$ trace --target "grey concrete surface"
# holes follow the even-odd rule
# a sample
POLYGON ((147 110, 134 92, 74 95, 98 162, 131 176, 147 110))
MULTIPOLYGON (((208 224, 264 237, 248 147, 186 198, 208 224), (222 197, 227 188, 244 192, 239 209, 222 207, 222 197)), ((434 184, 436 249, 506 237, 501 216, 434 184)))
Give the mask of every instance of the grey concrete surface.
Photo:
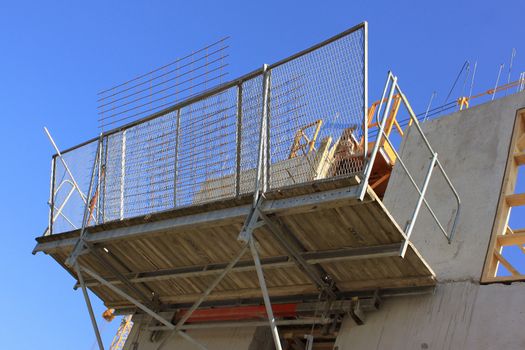
POLYGON ((427 349, 438 350, 462 349, 483 350, 517 350, 525 348, 525 336, 522 325, 525 321, 525 286, 522 282, 509 285, 481 285, 469 281, 438 284, 433 295, 410 296, 387 300, 380 311, 369 314, 364 325, 356 327, 350 319, 345 319, 336 342, 337 350, 388 350, 392 349, 415 350, 427 349))
MULTIPOLYGON (((462 207, 455 237, 450 246, 424 206, 418 218, 411 239, 415 246, 436 273, 438 281, 469 279, 479 280, 481 274, 494 219, 509 149, 510 140, 517 110, 525 107, 525 92, 423 123, 423 129, 432 146, 461 197, 462 207)), ((417 198, 417 193, 400 166, 396 165, 383 202, 402 228, 413 212, 417 198)), ((423 145, 422 140, 418 133, 412 127, 401 146, 401 156, 418 184, 423 184, 424 175, 430 162, 430 154, 423 145)), ((450 229, 455 205, 452 194, 445 184, 443 177, 435 167, 427 194, 428 201, 444 225, 450 229)))

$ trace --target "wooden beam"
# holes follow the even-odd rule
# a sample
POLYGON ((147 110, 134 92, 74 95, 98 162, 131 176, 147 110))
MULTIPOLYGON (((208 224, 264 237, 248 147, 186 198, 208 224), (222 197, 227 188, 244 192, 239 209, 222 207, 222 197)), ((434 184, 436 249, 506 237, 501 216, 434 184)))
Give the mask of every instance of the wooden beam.
POLYGON ((518 194, 511 194, 506 196, 505 198, 506 202, 510 207, 523 206, 525 205, 525 193, 520 193, 518 194))
POLYGON ((483 284, 492 283, 498 283, 511 282, 524 281, 525 279, 525 275, 520 275, 518 276, 503 276, 489 277, 482 281, 483 284))
POLYGON ((519 138, 517 142, 517 146, 520 151, 521 151, 525 150, 525 134, 522 134, 519 138))
POLYGON ((497 260, 514 276, 520 276, 521 274, 514 268, 510 262, 503 257, 499 252, 495 251, 494 250, 494 255, 497 260))
POLYGON ((517 230, 512 233, 513 234, 499 235, 498 234, 497 239, 500 246, 506 246, 521 245, 525 244, 525 229, 520 229, 522 230, 517 230))

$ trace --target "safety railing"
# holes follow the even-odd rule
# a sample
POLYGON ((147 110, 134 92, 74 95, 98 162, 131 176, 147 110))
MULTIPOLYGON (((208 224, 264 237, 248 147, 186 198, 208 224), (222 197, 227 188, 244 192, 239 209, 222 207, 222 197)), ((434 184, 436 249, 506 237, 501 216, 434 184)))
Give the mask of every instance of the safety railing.
MULTIPOLYGON (((364 183, 368 184, 374 163, 379 151, 386 142, 391 150, 395 155, 395 162, 401 166, 410 183, 416 191, 418 196, 417 201, 410 218, 404 231, 405 237, 405 242, 401 248, 400 255, 404 256, 411 236, 422 206, 424 204, 440 230, 450 243, 454 237, 460 212, 461 204, 459 195, 449 178, 431 145, 424 133, 420 125, 416 115, 413 111, 406 97, 401 90, 397 82, 397 77, 390 72, 389 73, 377 111, 375 124, 379 129, 364 175, 364 183), (411 129, 415 131, 423 141, 424 148, 429 151, 430 161, 422 185, 418 185, 389 136, 390 132, 386 125, 390 115, 393 101, 399 101, 400 98, 409 115, 409 122, 411 129), (429 204, 425 196, 427 192, 431 177, 436 166, 441 173, 452 193, 456 202, 457 207, 455 211, 452 227, 448 231, 443 225, 432 208, 429 204)), ((367 187, 366 184, 363 188, 362 196, 364 196, 367 187)), ((395 108, 400 108, 397 104, 395 108)))
POLYGON ((150 214, 163 211, 248 195, 256 191, 256 184, 261 136, 265 137, 266 147, 264 175, 267 189, 274 190, 334 177, 363 176, 368 142, 353 142, 367 139, 367 24, 363 23, 323 42, 280 61, 190 98, 154 115, 104 133, 100 137, 60 153, 53 156, 50 201, 50 216, 48 234, 73 230, 81 227, 150 214), (341 157, 337 150, 348 143, 355 143, 355 149, 341 157), (92 209, 86 218, 85 208, 92 209))

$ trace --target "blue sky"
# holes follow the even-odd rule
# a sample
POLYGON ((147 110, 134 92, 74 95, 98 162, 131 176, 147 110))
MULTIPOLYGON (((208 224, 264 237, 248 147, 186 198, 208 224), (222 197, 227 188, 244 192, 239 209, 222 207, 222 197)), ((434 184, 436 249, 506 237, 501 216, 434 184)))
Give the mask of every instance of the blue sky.
MULTIPOLYGON (((3 349, 92 349, 94 338, 81 293, 72 291, 74 280, 46 255, 31 256, 35 236, 43 232, 46 224, 50 157, 53 152, 42 130, 43 126, 49 127, 61 147, 65 148, 97 135, 96 92, 164 63, 226 35, 231 35, 230 64, 229 71, 233 77, 285 57, 367 19, 370 26, 370 100, 379 95, 388 69, 392 69, 400 78, 400 83, 417 111, 425 110, 432 91, 437 91, 436 103, 443 102, 464 60, 479 61, 474 93, 494 86, 500 62, 506 64, 502 80, 506 80, 507 67, 512 47, 518 49, 514 64, 513 81, 525 67, 525 54, 523 18, 525 3, 521 0, 501 2, 489 1, 274 1, 261 1, 96 1, 82 2, 60 1, 33 2, 21 1, 0 3, 0 62, 1 144, 2 156, 0 217, 4 250, 0 256, 3 281, 0 290, 0 334, 3 349)), ((105 324, 100 321, 106 342, 110 342, 118 323, 105 324)), ((95 301, 97 316, 104 310, 100 302, 95 301)), ((461 86, 452 96, 459 95, 461 86)))

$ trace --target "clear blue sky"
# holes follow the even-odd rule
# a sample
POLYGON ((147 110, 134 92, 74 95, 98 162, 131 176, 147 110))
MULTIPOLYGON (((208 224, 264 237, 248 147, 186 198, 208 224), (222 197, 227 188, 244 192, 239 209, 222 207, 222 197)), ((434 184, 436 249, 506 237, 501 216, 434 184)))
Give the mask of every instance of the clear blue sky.
MULTIPOLYGON (((0 290, 0 336, 3 349, 92 349, 94 337, 81 293, 72 291, 74 280, 51 259, 43 254, 32 257, 34 237, 42 233, 46 225, 50 157, 53 152, 42 130, 42 126, 48 126, 62 148, 71 146, 97 134, 96 92, 209 43, 225 35, 232 35, 229 73, 232 77, 282 58, 365 20, 370 22, 370 91, 372 99, 380 93, 387 69, 393 69, 416 110, 423 111, 433 90, 438 92, 437 101, 443 101, 465 59, 478 60, 476 91, 489 89, 495 82, 499 63, 508 62, 512 47, 517 49, 513 79, 517 79, 519 71, 525 71, 525 30, 523 26, 524 0, 496 1, 287 1, 81 1, 0 2, 0 99, 2 164, 0 213, 3 252, 0 256, 2 279, 0 290)), ((116 321, 101 328, 107 342, 112 338, 117 325, 116 321)), ((96 312, 99 316, 105 308, 96 300, 96 312)))

